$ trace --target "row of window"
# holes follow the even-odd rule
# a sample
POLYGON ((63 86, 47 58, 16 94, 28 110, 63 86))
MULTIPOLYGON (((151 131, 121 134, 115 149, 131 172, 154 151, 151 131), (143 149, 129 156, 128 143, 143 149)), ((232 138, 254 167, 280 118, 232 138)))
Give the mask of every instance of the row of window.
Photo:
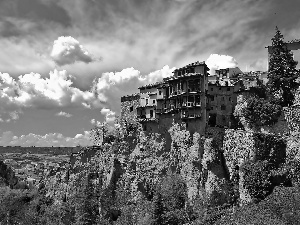
MULTIPOLYGON (((227 87, 227 91, 231 91, 231 88, 229 87, 227 87)), ((212 93, 214 90, 214 88, 212 86, 211 89, 212 93)), ((219 87, 219 90, 221 90, 221 87, 219 87)))
MULTIPOLYGON (((214 96, 211 96, 211 101, 214 101, 215 97, 214 99, 214 96)), ((225 97, 222 97, 221 100, 224 101, 225 101, 225 97)), ((231 101, 231 97, 229 97, 228 100, 231 101)))
MULTIPOLYGON (((222 110, 226 110, 226 105, 221 105, 220 108, 222 110)), ((211 106, 211 110, 214 110, 214 108, 215 107, 211 106)), ((217 107, 216 106, 216 108, 217 108, 217 107)))

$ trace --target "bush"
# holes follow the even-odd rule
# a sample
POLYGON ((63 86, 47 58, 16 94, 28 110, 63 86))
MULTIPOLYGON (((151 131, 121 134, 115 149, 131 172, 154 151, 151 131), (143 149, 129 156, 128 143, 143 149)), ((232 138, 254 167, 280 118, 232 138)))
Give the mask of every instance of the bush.
POLYGON ((153 217, 155 221, 154 224, 183 224, 189 221, 189 217, 185 207, 187 199, 187 191, 185 183, 182 179, 179 174, 169 174, 164 178, 163 178, 161 183, 158 185, 156 193, 154 197, 153 203, 154 203, 153 217))
POLYGON ((257 126, 272 125, 276 123, 281 114, 282 108, 281 106, 275 103, 266 100, 262 98, 252 97, 250 97, 247 101, 246 107, 243 108, 241 112, 241 116, 243 116, 250 125, 257 126))
POLYGON ((241 169, 244 174, 244 186, 249 192, 250 196, 254 198, 254 199, 261 200, 271 193, 273 188, 271 182, 271 170, 272 166, 269 162, 265 161, 259 161, 255 162, 251 161, 248 161, 242 165, 240 169, 241 169))

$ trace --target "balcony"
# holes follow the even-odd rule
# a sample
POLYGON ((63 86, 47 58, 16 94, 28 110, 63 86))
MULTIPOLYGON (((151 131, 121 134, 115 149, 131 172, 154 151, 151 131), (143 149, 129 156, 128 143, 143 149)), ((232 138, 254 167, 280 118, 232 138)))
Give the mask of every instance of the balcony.
POLYGON ((151 118, 139 118, 138 121, 141 122, 151 122, 149 121, 154 122, 158 122, 158 119, 153 117, 151 118))
POLYGON ((188 107, 193 107, 194 106, 194 102, 187 102, 186 105, 188 107))
POLYGON ((177 96, 177 92, 176 91, 171 93, 170 94, 170 98, 175 97, 177 96))

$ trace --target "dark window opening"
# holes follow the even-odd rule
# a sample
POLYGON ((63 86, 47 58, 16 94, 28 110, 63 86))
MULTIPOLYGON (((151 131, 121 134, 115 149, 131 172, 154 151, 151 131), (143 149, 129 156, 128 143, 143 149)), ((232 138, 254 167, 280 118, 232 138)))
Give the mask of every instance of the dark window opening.
POLYGON ((211 101, 214 101, 214 96, 211 96, 211 101))
POLYGON ((208 125, 214 127, 216 124, 216 114, 209 114, 209 116, 208 125))
POLYGON ((228 86, 227 91, 230 91, 230 87, 229 88, 228 86))
POLYGON ((229 97, 229 101, 231 101, 231 97, 229 97))
POLYGON ((146 105, 148 105, 148 99, 146 99, 146 105))
POLYGON ((219 87, 219 90, 221 90, 221 87, 219 87))
POLYGON ((211 91, 213 91, 213 88, 211 88, 211 91))
POLYGON ((146 125, 143 125, 143 131, 146 131, 147 128, 146 125))
POLYGON ((150 117, 152 118, 154 115, 153 110, 150 110, 150 117))
POLYGON ((155 104, 155 100, 153 100, 153 104, 155 104))
POLYGON ((159 95, 161 95, 161 93, 163 92, 159 91, 159 95))
POLYGON ((188 123, 186 123, 186 128, 188 128, 188 123))
POLYGON ((133 106, 130 107, 130 112, 134 111, 133 110, 133 106))
POLYGON ((226 110, 226 106, 225 105, 221 105, 221 110, 226 110))

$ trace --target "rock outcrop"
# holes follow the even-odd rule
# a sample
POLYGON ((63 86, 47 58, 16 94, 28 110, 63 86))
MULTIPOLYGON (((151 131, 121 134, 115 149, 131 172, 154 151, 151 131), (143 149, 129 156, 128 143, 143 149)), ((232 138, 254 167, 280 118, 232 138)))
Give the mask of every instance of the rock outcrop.
POLYGON ((223 155, 219 148, 217 142, 213 138, 205 139, 204 148, 204 153, 202 161, 203 168, 207 171, 207 179, 205 183, 205 190, 208 197, 211 205, 221 205, 225 203, 228 203, 232 201, 232 195, 233 191, 229 181, 229 175, 227 171, 226 166, 222 163, 222 159, 223 155))

